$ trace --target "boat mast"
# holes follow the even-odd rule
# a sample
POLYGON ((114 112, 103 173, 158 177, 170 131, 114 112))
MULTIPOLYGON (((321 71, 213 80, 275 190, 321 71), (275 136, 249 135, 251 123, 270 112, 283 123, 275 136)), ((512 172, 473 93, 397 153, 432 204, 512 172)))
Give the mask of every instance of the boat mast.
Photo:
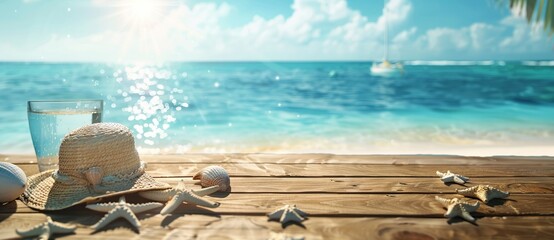
POLYGON ((387 0, 384 0, 384 8, 383 12, 385 25, 384 40, 384 47, 385 45, 384 52, 384 59, 382 60, 386 61, 388 58, 388 29, 387 12, 387 0))

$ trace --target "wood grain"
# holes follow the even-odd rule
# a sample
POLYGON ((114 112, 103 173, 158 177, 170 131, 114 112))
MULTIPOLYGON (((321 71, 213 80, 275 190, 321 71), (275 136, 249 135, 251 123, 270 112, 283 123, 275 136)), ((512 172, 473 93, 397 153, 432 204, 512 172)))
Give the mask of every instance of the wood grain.
MULTIPOLYGON (((233 193, 353 193, 381 193, 385 194, 404 193, 449 193, 454 194, 456 189, 474 186, 480 184, 491 185, 509 192, 513 194, 529 193, 536 194, 554 194, 554 177, 499 178, 471 178, 472 182, 468 182, 463 186, 455 184, 445 185, 438 177, 430 178, 384 178, 362 177, 351 178, 345 177, 339 177, 331 178, 327 177, 315 178, 300 177, 278 178, 256 177, 232 177, 231 184, 233 193)), ((183 179, 192 188, 201 188, 197 185, 189 178, 156 178, 160 181, 175 185, 183 179)))
MULTIPOLYGON (((554 157, 544 156, 529 157, 513 156, 478 157, 447 155, 344 155, 322 154, 252 154, 236 153, 234 154, 192 154, 170 155, 141 155, 141 159, 148 162, 167 163, 194 163, 211 164, 234 163, 256 163, 279 164, 373 164, 400 165, 415 164, 419 165, 434 164, 450 164, 473 165, 518 165, 522 164, 545 165, 549 165, 554 161, 554 157)), ((0 154, 0 161, 4 161, 14 163, 36 163, 36 157, 33 155, 4 155, 0 154)))
MULTIPOLYGON (((443 207, 433 198, 437 195, 447 198, 459 197, 461 195, 445 194, 322 194, 272 194, 258 193, 256 194, 232 194, 225 196, 216 194, 210 199, 220 202, 221 206, 214 209, 210 209, 184 204, 177 209, 176 213, 194 213, 215 215, 224 214, 243 214, 264 215, 286 204, 295 204, 310 214, 316 216, 396 216, 440 217, 445 212, 443 207)), ((514 194, 507 200, 494 200, 488 205, 482 204, 477 214, 479 216, 506 216, 529 215, 554 215, 554 194, 514 194)), ((16 201, 13 207, 0 208, 0 213, 14 212, 19 213, 30 213, 36 211, 27 207, 21 201, 16 201)), ((82 206, 78 206, 67 211, 93 213, 82 206)), ((146 202, 143 198, 129 196, 128 200, 138 202, 146 202)), ((117 201, 116 197, 106 201, 117 201)), ((466 199, 472 203, 478 200, 466 199)))
MULTIPOLYGON (((66 214, 56 214, 51 215, 54 220, 77 225, 76 235, 65 235, 63 239, 127 239, 131 238, 150 239, 188 239, 196 237, 198 239, 267 239, 271 234, 280 233, 289 236, 302 236, 308 239, 491 239, 549 239, 554 238, 554 217, 509 217, 503 218, 495 217, 478 219, 476 225, 461 221, 448 222, 445 218, 374 218, 368 217, 348 218, 312 217, 303 222, 303 226, 295 225, 289 225, 283 229, 280 223, 268 221, 266 217, 254 216, 225 216, 217 217, 201 215, 185 215, 181 214, 164 217, 160 215, 139 215, 142 226, 139 232, 133 229, 131 225, 123 220, 117 220, 105 229, 95 233, 88 227, 99 220, 100 216, 78 216, 66 214)), ((0 233, 1 239, 13 239, 18 237, 15 233, 15 228, 24 229, 42 223, 46 217, 40 213, 36 214, 0 215, 0 219, 4 219, 0 233)))
MULTIPOLYGON (((273 234, 283 233, 288 236, 303 236, 310 239, 550 239, 554 237, 554 157, 475 157, 412 155, 361 155, 303 154, 188 154, 184 155, 145 155, 140 157, 149 163, 148 172, 160 181, 175 184, 182 178, 189 178, 203 167, 215 164, 221 165, 228 170, 231 176, 232 193, 228 194, 218 193, 207 198, 221 202, 220 208, 210 209, 184 204, 177 208, 174 214, 165 217, 158 214, 160 208, 138 215, 143 226, 140 231, 133 230, 130 224, 122 220, 116 221, 105 229, 94 234, 89 227, 104 215, 87 209, 82 205, 61 211, 38 212, 29 208, 19 201, 0 206, 0 239, 18 238, 13 229, 30 227, 45 221, 44 213, 53 216, 54 220, 73 223, 79 226, 76 234, 63 237, 70 239, 266 239, 273 234), (433 199, 435 195, 446 197, 462 197, 453 193, 455 188, 464 188, 458 185, 444 185, 435 174, 436 170, 444 171, 449 170, 468 176, 472 181, 465 185, 490 184, 512 193, 508 200, 495 200, 487 205, 483 204, 474 215, 478 218, 476 225, 457 220, 449 221, 443 217, 445 208, 433 199), (267 221, 265 214, 285 204, 294 204, 310 214, 309 219, 301 225, 290 225, 283 228, 280 223, 267 221)), ((15 162, 29 175, 39 172, 33 155, 0 155, 0 161, 15 162)), ((128 195, 128 201, 138 203, 148 201, 136 195, 128 195)), ((105 201, 117 201, 114 197, 105 201)), ((466 199, 473 202, 478 200, 466 199)))
MULTIPOLYGON (((268 177, 436 177, 435 172, 449 170, 470 177, 554 177, 554 164, 546 165, 511 165, 489 166, 485 167, 476 165, 391 165, 350 164, 348 165, 312 164, 259 164, 248 163, 244 164, 219 164, 227 170, 232 177, 259 177, 263 176, 268 177)), ((211 164, 201 164, 191 163, 187 164, 167 163, 148 163, 147 172, 155 177, 191 177, 201 169, 211 164)), ((38 174, 38 167, 34 164, 18 164, 24 171, 27 175, 38 174)))

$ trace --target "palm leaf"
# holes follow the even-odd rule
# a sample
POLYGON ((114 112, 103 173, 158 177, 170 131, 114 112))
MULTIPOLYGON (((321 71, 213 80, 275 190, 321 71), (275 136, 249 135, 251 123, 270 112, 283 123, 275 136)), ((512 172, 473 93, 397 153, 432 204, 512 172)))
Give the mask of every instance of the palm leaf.
POLYGON ((542 1, 547 1, 548 3, 545 16, 544 19, 544 25, 545 29, 546 29, 550 28, 549 35, 552 35, 554 32, 554 0, 544 0, 542 1))
MULTIPOLYGON (((544 3, 545 2, 541 0, 539 3, 538 11, 536 12, 541 13, 543 12, 544 3)), ((536 14, 535 22, 541 21, 540 20, 540 15, 542 14, 536 14)))
MULTIPOLYGON (((518 9, 524 12, 526 18, 529 23, 533 22, 536 23, 543 23, 544 28, 546 32, 550 35, 554 34, 554 0, 509 0, 509 4, 510 8, 514 9, 518 9), (533 15, 536 17, 533 20, 533 15)), ((496 0, 499 2, 505 2, 505 0, 496 0)))
POLYGON ((526 15, 527 21, 531 21, 537 1, 538 0, 528 0, 525 9, 526 7, 526 15))

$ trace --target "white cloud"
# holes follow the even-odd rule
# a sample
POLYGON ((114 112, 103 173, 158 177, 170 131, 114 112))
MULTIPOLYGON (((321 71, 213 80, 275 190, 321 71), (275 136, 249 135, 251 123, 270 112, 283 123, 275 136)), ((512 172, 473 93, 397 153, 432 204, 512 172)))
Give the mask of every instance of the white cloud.
POLYGON ((410 29, 402 31, 396 35, 393 39, 393 42, 397 44, 404 44, 408 42, 412 39, 413 39, 417 31, 417 28, 415 27, 410 28, 410 29))
MULTIPOLYGON (((241 26, 230 29, 221 28, 222 23, 229 14, 231 7, 225 3, 200 3, 193 6, 180 6, 165 15, 159 23, 144 31, 134 31, 130 28, 119 31, 108 31, 85 37, 71 39, 53 38, 41 48, 43 54, 55 59, 64 55, 56 45, 63 45, 65 49, 78 51, 84 53, 92 51, 100 58, 106 52, 117 53, 117 59, 128 60, 138 59, 203 60, 211 60, 256 59, 260 60, 283 59, 364 59, 371 57, 380 57, 382 45, 381 40, 384 29, 384 19, 382 15, 377 22, 371 22, 358 11, 349 8, 346 0, 295 0, 291 6, 293 11, 290 17, 279 15, 269 19, 255 15, 251 21, 241 26), (95 47, 105 49, 98 51, 91 50, 95 47), (57 55, 48 49, 56 49, 57 55)), ((411 4, 406 0, 391 0, 388 4, 389 9, 386 13, 392 27, 406 19, 411 9, 411 4)))
POLYGON ((352 10, 348 8, 347 3, 347 2, 343 0, 339 1, 335 0, 327 0, 325 1, 321 1, 322 10, 329 16, 329 20, 333 21, 346 18, 347 17, 351 14, 352 14, 352 10))
POLYGON ((377 24, 381 30, 384 28, 385 23, 392 25, 398 24, 405 21, 411 11, 412 7, 411 3, 406 0, 392 0, 388 1, 383 11, 383 15, 379 17, 377 24))
POLYGON ((470 42, 469 36, 467 28, 458 29, 444 28, 436 28, 430 30, 426 33, 428 48, 435 51, 442 51, 456 49, 463 49, 469 46, 470 42))
POLYGON ((502 32, 502 30, 500 27, 496 27, 488 24, 482 23, 474 23, 469 28, 469 32, 472 44, 473 49, 480 50, 486 48, 492 48, 496 49, 496 46, 499 40, 498 39, 502 32))
MULTIPOLYGON (((427 59, 483 59, 514 58, 518 56, 532 56, 535 58, 552 58, 552 43, 539 26, 530 26, 523 17, 519 16, 517 10, 511 15, 504 18, 498 24, 474 23, 466 27, 458 28, 449 28, 441 27, 429 29, 415 40, 413 45, 408 44, 402 49, 408 53, 404 56, 408 58, 427 59)), ((405 31, 400 33, 397 37, 403 39, 403 33, 409 34, 405 31)))
MULTIPOLYGON (((346 0, 295 0, 291 6, 292 13, 288 18, 281 14, 271 18, 255 16, 248 23, 232 28, 224 28, 223 21, 231 17, 232 6, 226 3, 201 2, 191 6, 183 5, 175 6, 157 21, 147 28, 134 29, 127 26, 108 30, 87 36, 67 37, 54 35, 28 58, 36 58, 43 55, 48 60, 91 60, 95 61, 132 60, 160 61, 165 60, 276 60, 333 59, 337 60, 356 59, 360 60, 381 59, 383 50, 383 32, 385 28, 385 19, 389 26, 391 57, 397 59, 421 59, 492 58, 489 56, 504 56, 513 53, 535 53, 543 51, 550 44, 542 30, 532 31, 523 18, 514 15, 510 16, 495 24, 477 22, 461 28, 440 27, 439 21, 437 27, 422 31, 407 21, 413 9, 410 0, 389 0, 382 15, 372 22, 359 11, 350 8, 346 0)), ((107 4, 106 0, 94 0, 99 7, 107 4)), ((0 47, 0 54, 7 52, 0 47)))
POLYGON ((513 29, 512 33, 507 37, 501 41, 500 46, 506 49, 512 49, 512 51, 517 51, 521 52, 528 51, 540 51, 542 48, 543 50, 544 42, 548 42, 547 38, 544 33, 542 27, 542 23, 538 24, 534 24, 530 26, 522 16, 514 15, 502 19, 501 23, 502 25, 513 29))
MULTIPOLYGON (((159 21, 145 27, 137 27, 127 24, 117 29, 108 30, 87 36, 70 38, 54 35, 35 51, 37 55, 45 56, 47 60, 64 61, 66 57, 96 61, 161 61, 175 58, 177 56, 188 60, 188 55, 192 53, 205 54, 204 49, 216 49, 225 43, 222 39, 224 31, 221 27, 221 21, 229 14, 231 7, 227 4, 200 3, 190 7, 185 5, 177 6, 165 15, 161 16, 159 21)), ((125 16, 115 16, 114 22, 120 20, 125 16)))

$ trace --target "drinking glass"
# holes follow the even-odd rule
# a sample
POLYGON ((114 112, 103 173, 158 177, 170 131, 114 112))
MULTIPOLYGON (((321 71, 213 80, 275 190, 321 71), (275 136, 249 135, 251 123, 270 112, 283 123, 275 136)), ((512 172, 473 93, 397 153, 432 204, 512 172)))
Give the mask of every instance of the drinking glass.
POLYGON ((75 129, 93 123, 100 123, 102 119, 103 100, 54 100, 52 101, 28 101, 28 119, 30 131, 37 159, 39 170, 41 172, 52 169, 57 169, 58 165, 58 157, 60 144, 66 134, 75 129))

